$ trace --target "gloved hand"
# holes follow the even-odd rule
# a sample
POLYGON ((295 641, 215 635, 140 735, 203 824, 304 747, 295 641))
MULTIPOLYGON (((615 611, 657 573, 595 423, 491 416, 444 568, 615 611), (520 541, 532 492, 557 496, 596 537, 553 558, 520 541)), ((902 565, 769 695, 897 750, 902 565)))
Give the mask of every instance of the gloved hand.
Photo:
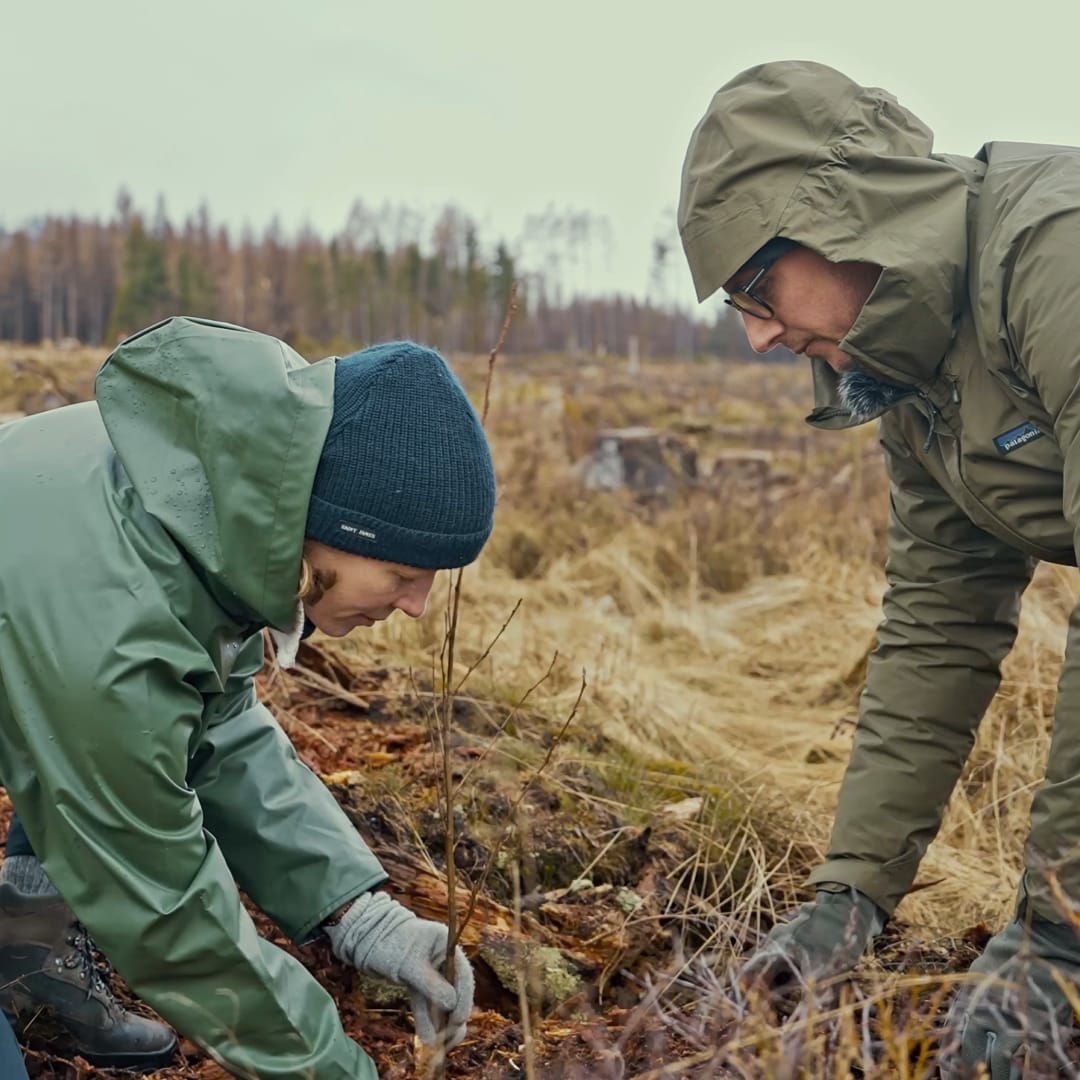
POLYGON ((1055 979, 1055 975, 1080 989, 1080 939, 1072 926, 1055 924, 1036 916, 1022 914, 989 941, 982 955, 971 966, 970 971, 983 977, 961 985, 946 1019, 946 1036, 939 1062, 942 1080, 957 1080, 978 1075, 979 1065, 984 1065, 991 1080, 1016 1080, 1035 1075, 1068 1075, 1073 1067, 1063 1054, 1072 1034, 1073 1011, 1067 997, 1055 979))
POLYGON ((447 952, 448 930, 444 924, 419 918, 384 892, 365 893, 355 901, 337 924, 325 927, 336 956, 365 973, 381 976, 408 988, 418 1038, 427 1045, 437 1045, 445 1030, 444 1047, 448 1051, 464 1038, 473 1000, 474 982, 472 969, 462 949, 455 950, 455 985, 451 985, 442 975, 442 965, 447 952))
POLYGON ((833 883, 818 884, 815 901, 802 906, 794 918, 773 928, 762 945, 750 957, 735 978, 745 990, 760 989, 772 994, 785 995, 801 988, 805 982, 826 980, 853 969, 873 938, 883 929, 887 916, 871 899, 852 887, 833 883))

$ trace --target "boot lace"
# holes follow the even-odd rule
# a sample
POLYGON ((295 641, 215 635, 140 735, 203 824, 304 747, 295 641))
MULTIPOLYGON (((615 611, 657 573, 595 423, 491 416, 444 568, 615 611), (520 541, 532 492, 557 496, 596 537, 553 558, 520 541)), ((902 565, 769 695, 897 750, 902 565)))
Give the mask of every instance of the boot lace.
POLYGON ((85 982, 87 998, 98 997, 109 1007, 120 1008, 113 995, 107 979, 111 974, 111 965, 103 973, 97 962, 94 945, 84 925, 77 921, 70 925, 64 939, 71 949, 59 962, 65 968, 76 971, 85 982))

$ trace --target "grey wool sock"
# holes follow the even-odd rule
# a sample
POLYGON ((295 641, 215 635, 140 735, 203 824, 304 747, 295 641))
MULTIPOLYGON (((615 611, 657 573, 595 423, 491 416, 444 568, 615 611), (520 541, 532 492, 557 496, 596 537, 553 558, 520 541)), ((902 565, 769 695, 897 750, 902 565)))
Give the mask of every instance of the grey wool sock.
POLYGON ((57 891, 46 874, 42 865, 34 855, 18 855, 4 858, 0 873, 0 883, 10 885, 23 895, 37 896, 56 895, 57 891))

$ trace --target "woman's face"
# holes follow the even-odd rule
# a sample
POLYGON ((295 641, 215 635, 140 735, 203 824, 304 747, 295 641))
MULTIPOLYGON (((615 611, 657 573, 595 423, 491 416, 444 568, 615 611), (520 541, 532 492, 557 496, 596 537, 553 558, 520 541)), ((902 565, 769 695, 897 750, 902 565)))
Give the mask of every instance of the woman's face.
POLYGON ((333 637, 342 637, 358 626, 370 626, 389 617, 397 609, 414 618, 420 617, 426 609, 428 597, 437 571, 421 569, 347 553, 313 540, 305 540, 304 554, 316 575, 331 583, 316 603, 305 603, 305 614, 321 632, 333 637))

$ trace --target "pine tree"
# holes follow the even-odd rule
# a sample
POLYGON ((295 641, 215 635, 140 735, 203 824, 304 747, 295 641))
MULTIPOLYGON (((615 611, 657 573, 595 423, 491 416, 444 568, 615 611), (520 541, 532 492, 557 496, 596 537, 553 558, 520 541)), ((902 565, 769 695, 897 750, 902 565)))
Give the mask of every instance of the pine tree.
POLYGON ((124 272, 116 297, 107 332, 107 339, 116 341, 173 313, 174 295, 169 275, 167 237, 148 234, 140 215, 135 215, 129 225, 125 248, 124 272))

